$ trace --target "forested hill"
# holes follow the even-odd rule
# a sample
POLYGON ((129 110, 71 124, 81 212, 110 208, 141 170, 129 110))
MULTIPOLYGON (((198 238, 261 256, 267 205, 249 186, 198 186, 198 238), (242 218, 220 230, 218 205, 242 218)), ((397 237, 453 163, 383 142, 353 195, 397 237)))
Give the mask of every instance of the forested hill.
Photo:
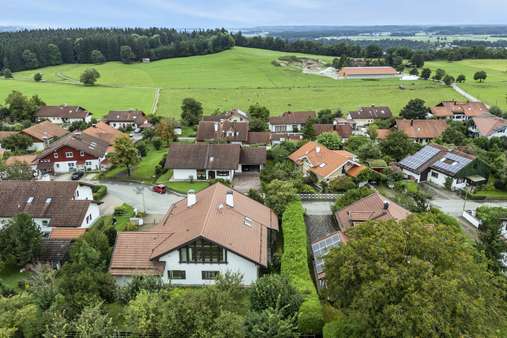
POLYGON ((145 29, 139 28, 117 29, 92 28, 88 29, 47 29, 0 33, 0 69, 8 68, 12 71, 17 71, 67 63, 98 63, 106 61, 116 61, 131 62, 146 58, 154 60, 174 57, 209 54, 218 52, 233 47, 235 41, 226 30, 222 29, 187 32, 181 32, 174 29, 156 28, 145 29))

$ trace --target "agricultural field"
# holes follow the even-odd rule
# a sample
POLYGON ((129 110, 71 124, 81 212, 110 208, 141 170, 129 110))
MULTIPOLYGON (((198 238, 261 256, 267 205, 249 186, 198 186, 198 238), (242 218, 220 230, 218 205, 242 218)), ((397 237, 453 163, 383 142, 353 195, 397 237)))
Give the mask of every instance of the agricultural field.
MULTIPOLYGON (((151 113, 156 90, 160 88, 160 98, 158 104, 158 114, 165 116, 179 116, 181 102, 184 97, 193 97, 202 102, 206 113, 235 108, 246 110, 250 104, 259 103, 266 106, 276 115, 288 110, 315 110, 340 107, 344 111, 352 110, 364 105, 389 105, 396 114, 411 98, 421 98, 431 105, 445 99, 461 99, 459 95, 446 86, 429 81, 402 82, 396 79, 372 80, 346 80, 339 81, 315 75, 309 75, 287 67, 277 67, 271 62, 285 55, 302 55, 236 47, 231 50, 216 54, 163 60, 146 64, 140 63, 129 65, 113 62, 100 65, 64 65, 16 73, 14 80, 0 80, 0 101, 12 90, 18 90, 29 95, 38 94, 49 104, 59 104, 63 103, 82 105, 99 117, 111 109, 137 108, 151 113), (94 66, 102 75, 95 87, 85 87, 76 83, 83 70, 94 66), (32 79, 35 72, 42 72, 45 83, 35 83, 32 79)), ((314 56, 329 63, 332 57, 314 56)))
POLYGON ((466 75, 466 82, 458 85, 463 89, 480 100, 490 105, 496 105, 507 111, 507 60, 464 60, 451 62, 443 61, 428 62, 424 65, 434 70, 440 68, 445 70, 449 74, 456 77, 460 74, 466 75), (472 79, 475 72, 485 70, 488 76, 485 82, 481 83, 472 79))

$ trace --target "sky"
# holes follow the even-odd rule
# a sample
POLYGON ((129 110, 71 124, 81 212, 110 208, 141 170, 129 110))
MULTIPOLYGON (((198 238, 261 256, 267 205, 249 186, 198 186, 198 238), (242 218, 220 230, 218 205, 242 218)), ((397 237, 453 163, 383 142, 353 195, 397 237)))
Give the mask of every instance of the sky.
POLYGON ((208 28, 216 27, 238 28, 262 26, 309 25, 404 25, 501 24, 507 24, 507 0, 338 0, 167 0, 26 0, 0 0, 0 7, 3 13, 0 17, 0 26, 57 27, 130 27, 134 26, 141 27, 208 28))

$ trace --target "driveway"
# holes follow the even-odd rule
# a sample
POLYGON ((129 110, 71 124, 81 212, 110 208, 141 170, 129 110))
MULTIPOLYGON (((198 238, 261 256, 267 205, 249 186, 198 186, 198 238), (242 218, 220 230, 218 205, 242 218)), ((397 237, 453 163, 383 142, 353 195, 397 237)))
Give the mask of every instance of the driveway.
POLYGON ((305 210, 305 214, 308 215, 318 216, 323 215, 332 215, 331 206, 332 208, 333 202, 327 201, 303 201, 302 204, 305 210))
POLYGON ((235 174, 233 180, 233 188, 242 193, 247 193, 251 188, 256 190, 260 189, 261 185, 259 173, 242 173, 240 174, 235 174))

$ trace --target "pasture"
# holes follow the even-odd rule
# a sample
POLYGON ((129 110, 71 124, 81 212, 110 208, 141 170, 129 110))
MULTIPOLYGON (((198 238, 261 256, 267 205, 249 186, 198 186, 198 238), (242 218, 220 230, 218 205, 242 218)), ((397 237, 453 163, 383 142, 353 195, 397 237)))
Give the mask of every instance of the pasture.
MULTIPOLYGON (((141 63, 126 65, 116 62, 111 62, 100 65, 85 65, 81 64, 63 65, 16 73, 14 80, 0 80, 0 101, 12 90, 18 90, 28 95, 38 94, 49 104, 75 104, 84 106, 98 117, 102 116, 112 109, 138 108, 150 113, 156 89, 160 88, 159 115, 179 117, 182 98, 192 97, 202 102, 206 113, 235 108, 247 110, 249 105, 259 103, 268 107, 274 115, 290 110, 317 110, 325 108, 341 108, 344 112, 366 105, 389 105, 396 114, 411 98, 422 98, 430 105, 446 99, 461 99, 459 95, 446 86, 429 81, 419 81, 409 82, 396 79, 370 80, 351 80, 339 81, 315 75, 309 75, 293 69, 273 66, 272 61, 284 55, 302 55, 236 47, 230 50, 217 54, 163 60, 145 64, 141 63), (102 74, 95 87, 85 87, 76 83, 83 69, 95 67, 102 74), (42 72, 45 82, 35 83, 32 79, 35 72, 42 72)), ((331 62, 332 57, 314 56, 327 62, 331 62)))
POLYGON ((425 67, 430 67, 433 71, 438 68, 444 69, 449 74, 456 78, 460 74, 466 75, 466 82, 458 85, 463 89, 480 100, 490 105, 496 105, 507 111, 507 60, 464 60, 451 62, 445 61, 440 61, 426 62, 425 67), (485 82, 481 83, 472 79, 475 72, 485 70, 488 76, 485 82))

